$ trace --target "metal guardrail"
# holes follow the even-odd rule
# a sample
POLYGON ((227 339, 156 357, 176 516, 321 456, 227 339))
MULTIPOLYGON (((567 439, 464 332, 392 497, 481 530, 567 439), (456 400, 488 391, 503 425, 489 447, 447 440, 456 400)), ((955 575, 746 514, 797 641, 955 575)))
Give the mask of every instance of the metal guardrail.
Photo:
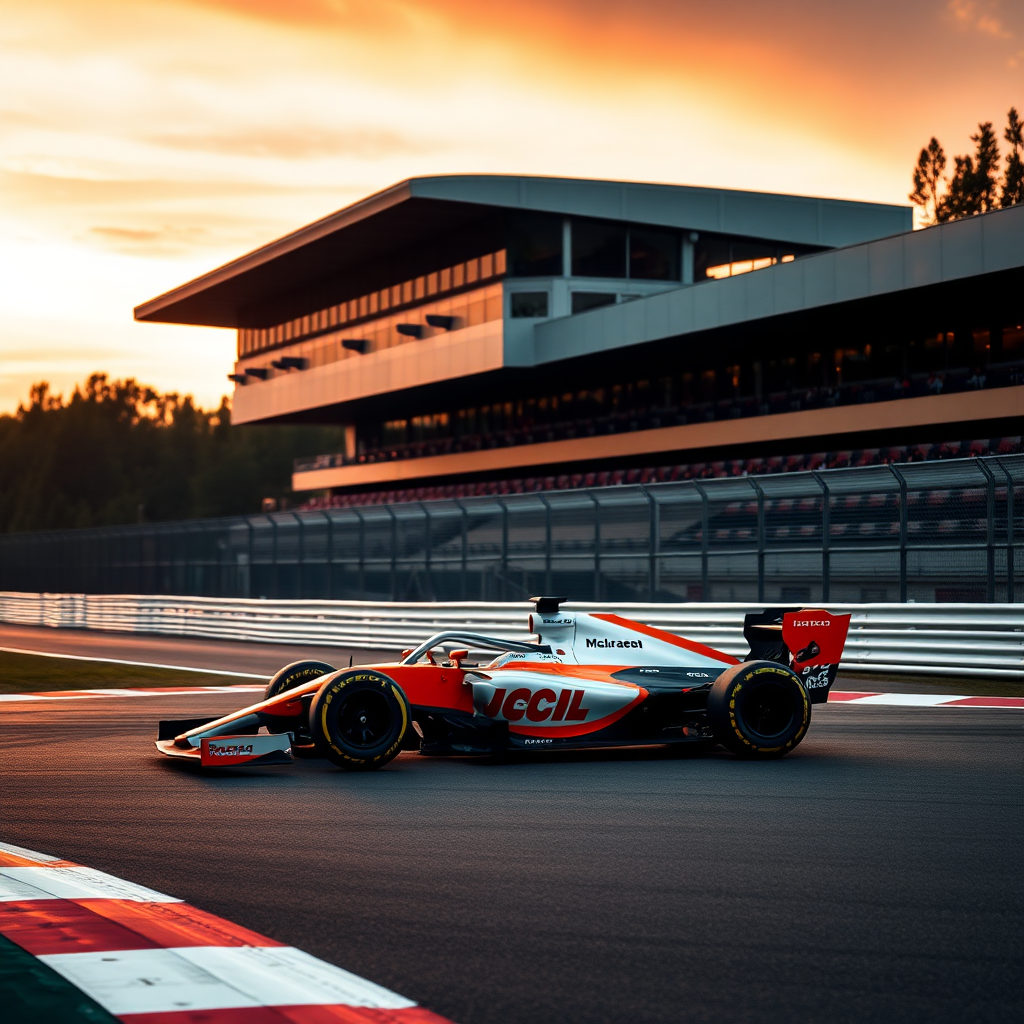
MULTIPOLYGON (((434 603, 286 601, 123 595, 43 594, 0 592, 0 621, 14 624, 159 634, 271 643, 358 647, 394 651, 413 646, 430 634, 444 630, 462 629, 525 640, 529 603, 444 602, 434 603)), ((851 612, 851 628, 842 665, 845 669, 872 672, 1001 677, 1024 680, 1024 609, 1018 604, 835 604, 828 604, 831 612, 851 612)), ((573 602, 567 607, 576 611, 614 610, 630 618, 686 636, 740 657, 747 651, 742 635, 743 616, 756 607, 745 603, 619 604, 573 602)))

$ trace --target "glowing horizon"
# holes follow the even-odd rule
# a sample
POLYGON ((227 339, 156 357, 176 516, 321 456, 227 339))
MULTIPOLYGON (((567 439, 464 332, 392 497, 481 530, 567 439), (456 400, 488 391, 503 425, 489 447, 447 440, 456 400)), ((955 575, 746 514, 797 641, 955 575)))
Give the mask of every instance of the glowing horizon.
POLYGON ((45 379, 60 393, 96 370, 193 395, 206 408, 218 404, 233 358, 235 332, 133 323, 132 307, 322 216, 406 178, 431 173, 514 173, 684 183, 905 204, 917 151, 935 134, 950 153, 966 151, 978 120, 993 120, 1000 135, 1009 105, 1024 106, 1024 10, 995 0, 911 0, 899 6, 868 0, 853 10, 827 11, 805 0, 766 6, 739 0, 726 10, 670 0, 638 0, 627 8, 606 0, 520 0, 514 8, 481 6, 464 0, 292 0, 90 0, 37 0, 31 6, 0 0, 0 83, 0 316, 0 411, 12 411, 34 381, 45 379))

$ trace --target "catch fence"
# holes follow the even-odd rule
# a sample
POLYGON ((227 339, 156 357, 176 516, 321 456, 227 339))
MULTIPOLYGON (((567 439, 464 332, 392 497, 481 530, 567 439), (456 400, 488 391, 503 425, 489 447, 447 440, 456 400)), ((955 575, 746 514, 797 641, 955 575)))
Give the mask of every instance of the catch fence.
POLYGON ((1021 602, 1024 592, 1024 455, 833 470, 413 502, 203 520, 0 536, 0 591, 368 601, 518 601, 536 593, 558 594, 580 602, 1021 602))

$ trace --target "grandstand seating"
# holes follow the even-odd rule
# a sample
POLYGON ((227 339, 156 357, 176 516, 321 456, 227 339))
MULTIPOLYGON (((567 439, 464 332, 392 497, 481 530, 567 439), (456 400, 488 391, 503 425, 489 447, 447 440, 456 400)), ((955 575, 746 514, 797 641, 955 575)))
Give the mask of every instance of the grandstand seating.
MULTIPOLYGON (((804 454, 567 474, 340 494, 324 497, 311 497, 297 508, 310 510, 495 495, 505 495, 621 485, 651 484, 682 480, 734 477, 928 461, 941 459, 1024 453, 1021 436, 1000 438, 804 454)), ((852 524, 837 520, 830 530, 835 537, 844 534, 852 524)), ((788 519, 785 528, 799 532, 804 526, 788 519)), ((857 507, 860 495, 845 498, 850 509, 857 507)), ((808 506, 809 524, 817 514, 808 506)), ((979 492, 972 500, 983 500, 983 492, 979 492)), ((945 492, 930 492, 929 501, 936 495, 945 492)))

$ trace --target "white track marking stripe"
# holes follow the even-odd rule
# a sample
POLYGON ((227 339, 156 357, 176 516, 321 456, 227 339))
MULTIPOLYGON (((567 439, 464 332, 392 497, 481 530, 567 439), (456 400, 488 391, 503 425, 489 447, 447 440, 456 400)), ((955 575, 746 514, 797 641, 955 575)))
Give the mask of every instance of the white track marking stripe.
POLYGON ((959 696, 951 695, 910 693, 886 693, 870 695, 848 702, 863 705, 905 706, 912 707, 936 707, 946 703, 964 698, 959 696))
POLYGON ((829 700, 829 706, 864 705, 899 707, 954 707, 972 709, 986 708, 991 709, 1024 709, 1024 697, 1002 697, 987 695, 977 695, 973 696, 948 694, 892 693, 867 693, 860 695, 847 692, 836 692, 833 696, 841 699, 829 700), (968 705, 958 703, 962 701, 976 702, 968 705), (989 704, 981 703, 989 700, 989 704))
POLYGON ((151 903, 177 903, 181 900, 130 882, 91 868, 76 866, 0 867, 0 880, 11 880, 24 883, 39 891, 39 897, 25 896, 20 898, 52 899, 57 898, 74 900, 85 899, 112 899, 151 903))
POLYGON ((93 699, 118 696, 137 697, 162 697, 204 693, 262 693, 265 688, 261 686, 224 685, 226 686, 206 686, 171 688, 154 688, 150 689, 132 688, 89 689, 17 694, 0 694, 0 702, 18 702, 37 701, 45 703, 63 700, 93 699))
POLYGON ((39 657, 101 663, 114 664, 136 667, 144 667, 243 678, 268 680, 270 676, 266 675, 224 670, 218 670, 193 666, 174 665, 70 654, 4 647, 0 647, 0 652, 29 655, 39 657))
POLYGON ((31 850, 12 844, 0 842, 0 851, 15 855, 24 859, 36 861, 41 864, 51 864, 60 862, 61 858, 31 850))
POLYGON ((39 900, 50 900, 54 898, 51 894, 19 878, 5 876, 5 872, 0 872, 0 903, 9 902, 19 902, 39 900))

